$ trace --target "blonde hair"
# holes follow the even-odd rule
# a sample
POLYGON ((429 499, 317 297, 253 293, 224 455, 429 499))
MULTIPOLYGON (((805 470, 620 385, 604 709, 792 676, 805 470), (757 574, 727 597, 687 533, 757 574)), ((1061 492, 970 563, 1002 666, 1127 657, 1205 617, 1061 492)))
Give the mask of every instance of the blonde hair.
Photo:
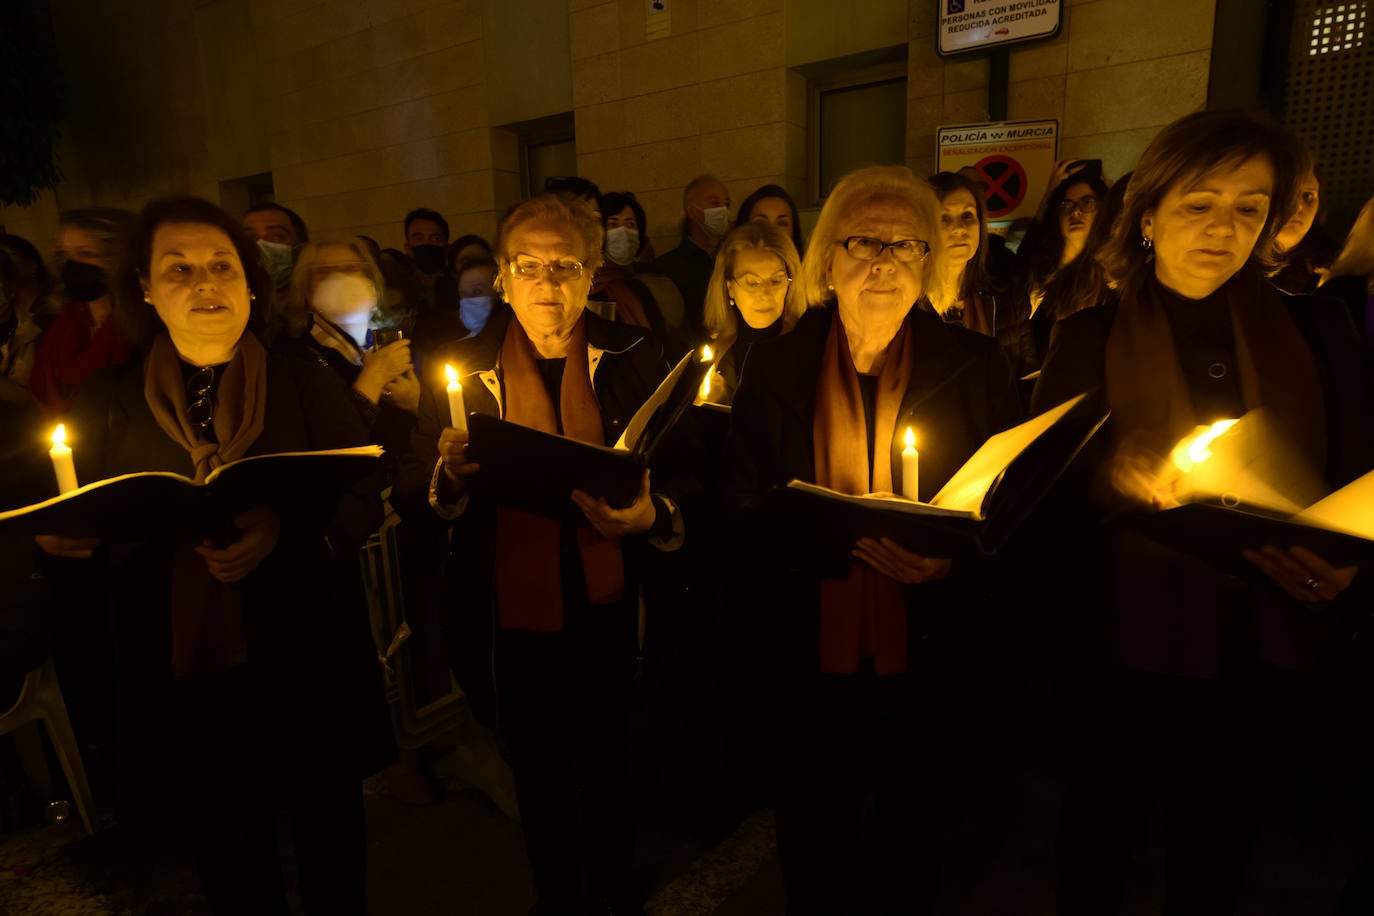
POLYGON ((738 332, 738 315, 730 306, 729 281, 733 279, 734 265, 739 254, 749 249, 774 254, 782 263, 792 281, 785 293, 782 319, 784 332, 789 331, 806 309, 805 301, 797 292, 795 281, 800 272, 801 262, 791 238, 771 223, 751 222, 735 227, 722 241, 716 254, 714 267, 706 292, 703 309, 704 324, 710 338, 734 338, 738 332))
POLYGON ((1340 253, 1328 272, 1330 277, 1347 276, 1368 277, 1374 274, 1374 198, 1370 198, 1362 208, 1351 228, 1340 253))
POLYGON ((313 290, 313 275, 324 249, 335 247, 347 248, 362 264, 362 272, 372 283, 377 295, 377 304, 369 323, 380 326, 393 323, 385 313, 385 279, 366 242, 357 237, 335 237, 306 242, 300 249, 292 272, 290 285, 286 295, 284 318, 287 332, 294 335, 303 331, 313 310, 310 300, 313 290))
POLYGON ((930 291, 940 289, 942 281, 942 242, 939 230, 940 204, 935 192, 927 183, 916 178, 910 169, 900 166, 874 166, 857 170, 846 175, 835 185, 822 210, 811 236, 801 267, 799 294, 807 307, 824 306, 835 300, 834 292, 828 288, 828 275, 843 228, 860 208, 878 202, 894 202, 910 208, 920 223, 924 223, 929 253, 922 265, 922 295, 927 298, 930 291))
POLYGON ((533 222, 542 222, 569 229, 584 243, 586 255, 580 259, 588 276, 593 275, 603 264, 602 251, 604 231, 601 217, 584 200, 565 193, 543 193, 512 207, 501 221, 494 250, 498 268, 493 284, 494 291, 505 300, 505 282, 511 262, 507 248, 512 234, 522 225, 533 222))

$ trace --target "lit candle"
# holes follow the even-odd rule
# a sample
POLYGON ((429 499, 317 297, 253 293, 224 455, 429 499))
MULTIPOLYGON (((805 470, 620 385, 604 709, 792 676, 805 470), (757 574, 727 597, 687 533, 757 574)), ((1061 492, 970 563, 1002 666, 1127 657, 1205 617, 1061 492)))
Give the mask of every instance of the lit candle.
MULTIPOLYGON (((714 366, 710 366, 707 370, 701 383, 699 391, 698 402, 708 402, 712 385, 712 376, 714 373, 714 366)), ((709 345, 705 345, 702 350, 701 362, 710 363, 713 359, 713 351, 709 345)))
POLYGON ((1226 419, 1214 423, 1186 437, 1177 444, 1171 453, 1171 458, 1176 468, 1185 473, 1192 472, 1196 467, 1212 457, 1211 444, 1237 423, 1237 419, 1226 419))
POLYGON ((916 437, 913 429, 908 427, 904 438, 905 446, 902 452, 902 469, 901 490, 904 497, 914 501, 920 501, 919 490, 919 454, 916 448, 916 437))
POLYGON ((450 413, 451 426, 463 432, 467 431, 466 413, 461 385, 458 380, 458 373, 452 366, 446 365, 445 370, 448 380, 447 391, 450 413))
POLYGON ((52 447, 49 452, 54 468, 60 492, 65 493, 78 489, 79 485, 74 466, 72 449, 65 444, 66 440, 65 428, 63 424, 58 424, 52 435, 52 447))

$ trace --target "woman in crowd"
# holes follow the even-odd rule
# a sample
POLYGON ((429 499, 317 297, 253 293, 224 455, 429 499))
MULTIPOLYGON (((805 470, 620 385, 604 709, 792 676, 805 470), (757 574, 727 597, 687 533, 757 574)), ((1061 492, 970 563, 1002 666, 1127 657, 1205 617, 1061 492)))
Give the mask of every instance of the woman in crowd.
POLYGON ((750 222, 737 226, 722 240, 704 302, 704 319, 716 360, 708 395, 711 403, 731 404, 753 344, 789 332, 806 308, 794 282, 800 273, 800 258, 787 233, 765 222, 750 222))
MULTIPOLYGON (((1164 782, 1170 794, 1166 912, 1235 913, 1248 859, 1285 748, 1307 713, 1330 622, 1357 574, 1300 548, 1264 547, 1244 554, 1256 568, 1253 583, 1224 575, 1107 520, 1171 504, 1172 447, 1199 426, 1260 411, 1295 454, 1282 486, 1296 488, 1305 474, 1339 487, 1374 466, 1374 407, 1367 357, 1340 310, 1313 299, 1284 297, 1263 281, 1263 265, 1292 209, 1299 173, 1292 139, 1278 127, 1237 112, 1199 112, 1166 126, 1144 152, 1125 195, 1124 211, 1101 257, 1119 288, 1119 303, 1077 313, 1061 323, 1034 396, 1037 411, 1083 392, 1098 392, 1113 417, 1085 464, 1080 495, 1054 550, 1061 572, 1055 612, 1083 642, 1084 654, 1072 668, 1071 702, 1078 726, 1060 835, 1058 905, 1060 914, 1112 914, 1120 910, 1132 842, 1149 811, 1157 782, 1164 782)), ((1301 504, 1319 495, 1293 493, 1301 504)))
POLYGON ((459 293, 459 319, 468 332, 467 337, 475 337, 482 331, 490 317, 495 303, 494 284, 497 268, 495 260, 489 255, 477 255, 459 264, 455 271, 459 293))
POLYGON ((942 258, 938 202, 932 189, 901 167, 874 167, 852 173, 837 183, 818 220, 800 274, 801 296, 814 307, 780 340, 755 348, 733 404, 729 472, 749 530, 756 585, 741 604, 753 607, 757 657, 766 662, 774 692, 765 701, 777 781, 777 832, 790 913, 926 912, 933 904, 939 829, 934 811, 940 790, 961 766, 958 751, 968 746, 958 723, 983 722, 968 697, 973 686, 995 682, 981 663, 996 632, 971 594, 979 579, 974 566, 911 553, 890 540, 859 539, 850 557, 807 558, 751 509, 762 494, 795 478, 853 494, 900 490, 903 433, 909 426, 920 433, 920 495, 928 500, 987 437, 1017 421, 1017 395, 1004 355, 992 339, 943 322, 931 309, 917 306, 940 282, 942 258), (865 792, 874 793, 878 853, 871 857, 864 828, 865 792))
POLYGON ((655 298, 647 286, 634 275, 634 269, 647 236, 644 211, 634 195, 628 192, 610 192, 601 198, 605 231, 604 261, 595 276, 590 293, 590 299, 615 303, 615 319, 630 326, 648 329, 668 356, 677 357, 685 349, 675 341, 669 344, 667 328, 655 298))
POLYGON ((288 301, 288 315, 297 328, 296 339, 284 349, 334 370, 349 387, 354 401, 375 442, 383 446, 391 459, 408 452, 420 395, 420 386, 412 359, 410 340, 402 339, 379 347, 371 345, 374 328, 394 325, 392 317, 381 310, 385 285, 382 273, 361 240, 315 240, 302 247, 293 274, 288 301))
POLYGON ((1275 241, 1276 262, 1268 272, 1272 283, 1285 292, 1296 294, 1311 293, 1317 288, 1323 271, 1330 267, 1340 250, 1340 245, 1326 233, 1322 225, 1324 212, 1320 183, 1310 151, 1304 148, 1297 198, 1293 215, 1280 230, 1275 241))
POLYGON ((735 224, 736 228, 754 221, 769 223, 780 229, 790 237, 799 255, 804 249, 802 239, 799 214, 792 198, 784 188, 775 184, 768 184, 757 189, 744 200, 739 209, 735 224))
MULTIPOLYGON (((197 857, 203 889, 214 914, 287 913, 274 815, 282 807, 290 814, 302 900, 307 914, 365 913, 366 845, 361 778, 387 761, 387 725, 366 616, 357 588, 356 549, 381 520, 377 479, 338 489, 323 485, 294 493, 292 502, 256 503, 251 497, 234 507, 215 541, 191 526, 132 541, 102 544, 57 537, 39 539, 46 551, 99 564, 108 582, 119 674, 120 742, 127 759, 122 783, 137 814, 148 817, 170 800, 197 857)), ((90 381, 71 417, 79 478, 90 481, 139 471, 171 471, 203 480, 215 466, 251 455, 365 444, 367 433, 337 376, 321 367, 266 352, 259 339, 271 286, 255 247, 228 214, 198 197, 170 197, 148 203, 130 230, 128 249, 115 280, 120 323, 143 348, 131 364, 90 381)))
POLYGON ((50 278, 41 256, 33 245, 21 237, 0 232, 0 254, 6 257, 13 266, 13 275, 8 291, 8 300, 11 311, 8 319, 0 319, 0 336, 4 341, 0 357, 0 376, 21 387, 28 387, 42 333, 54 317, 47 309, 50 278))
POLYGON ((1374 344, 1374 198, 1370 198, 1362 208, 1350 230, 1339 254, 1326 272, 1319 287, 1322 295, 1339 298, 1347 305, 1357 326, 1364 334, 1367 342, 1374 344))
POLYGON ((87 377, 104 367, 124 363, 129 354, 126 336, 113 312, 113 301, 110 291, 110 273, 121 249, 132 214, 112 207, 67 211, 61 215, 58 252, 64 305, 39 344, 29 388, 46 411, 59 414, 68 407, 87 377))
MULTIPOLYGON (((467 433, 444 425, 448 407, 427 396, 422 405, 422 429, 440 441, 429 501, 441 516, 454 520, 450 580, 459 584, 445 636, 452 668, 482 722, 499 722, 509 741, 526 843, 541 912, 638 912, 630 872, 632 845, 628 777, 631 685, 635 671, 639 556, 646 543, 673 550, 682 539, 681 490, 664 468, 656 469, 652 491, 648 475, 634 504, 621 510, 576 491, 570 496, 588 525, 551 521, 498 505, 465 455, 467 433)), ((667 370, 663 358, 641 330, 600 319, 586 308, 587 295, 602 256, 602 219, 576 199, 545 193, 510 210, 498 236, 498 291, 512 308, 495 313, 480 336, 460 342, 435 358, 460 368, 467 410, 599 445, 612 443, 667 370)), ((429 393, 443 399, 442 386, 429 393)))
POLYGON ((1105 200, 1109 189, 1099 169, 1081 160, 1064 160, 1057 164, 1039 210, 1017 253, 1026 277, 1024 283, 1033 316, 1043 304, 1045 291, 1053 279, 1085 253, 1087 240, 1095 222, 1099 207, 1105 200))

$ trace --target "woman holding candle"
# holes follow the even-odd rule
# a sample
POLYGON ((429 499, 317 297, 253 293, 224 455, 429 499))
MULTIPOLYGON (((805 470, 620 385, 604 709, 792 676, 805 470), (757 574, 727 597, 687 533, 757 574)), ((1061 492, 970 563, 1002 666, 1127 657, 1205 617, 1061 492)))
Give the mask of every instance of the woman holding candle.
POLYGON ((981 578, 971 564, 914 554, 889 540, 859 539, 851 556, 818 561, 802 554, 752 510, 760 495, 795 478, 853 494, 902 491, 904 434, 909 426, 919 438, 919 494, 927 501, 988 437, 1016 422, 1019 411, 1012 375, 996 341, 942 321, 924 302, 928 291, 939 287, 942 256, 936 193, 902 167, 873 167, 849 174, 836 185, 819 218, 798 278, 802 299, 812 306, 788 335, 755 349, 734 401, 728 463, 757 587, 741 603, 752 607, 758 656, 770 660, 772 695, 763 699, 774 729, 778 840, 791 913, 912 912, 932 905, 938 829, 932 809, 939 791, 963 765, 954 750, 969 747, 958 723, 978 720, 972 698, 994 680, 986 669, 998 631, 974 591, 981 578), (864 854, 864 798, 874 791, 879 851, 875 862, 864 854))
MULTIPOLYGON (((41 538, 45 550, 90 558, 108 579, 118 671, 119 739, 126 764, 121 788, 131 805, 125 826, 142 827, 153 812, 178 816, 198 860, 203 889, 216 915, 286 911, 275 837, 274 813, 284 807, 291 817, 303 901, 308 914, 364 913, 366 863, 361 778, 386 761, 387 724, 366 616, 355 587, 357 546, 380 521, 379 481, 367 479, 339 491, 323 485, 271 506, 251 500, 227 507, 223 519, 199 519, 145 540, 102 545, 41 538)), ((67 424, 79 476, 88 482, 139 471, 170 471, 202 479, 222 463, 257 454, 352 446, 366 442, 366 431, 337 376, 318 366, 265 352, 260 339, 271 287, 255 248, 229 215, 198 197, 171 197, 150 202, 135 222, 115 290, 120 322, 141 348, 139 360, 91 380, 67 424)))
POLYGON ((1053 613, 1083 655, 1057 667, 1075 671, 1070 702, 1078 725, 1060 834, 1058 908, 1064 915, 1118 913, 1132 844, 1161 781, 1171 794, 1166 912, 1235 913, 1249 854, 1285 751, 1308 710, 1332 623, 1360 586, 1356 568, 1337 568, 1306 549, 1272 546, 1244 553, 1257 570, 1250 585, 1142 538, 1110 520, 1169 503, 1173 446, 1198 427, 1223 419, 1265 417, 1280 438, 1265 449, 1293 453, 1287 479, 1270 481, 1302 505, 1374 467, 1374 395, 1364 348, 1339 307, 1313 298, 1283 296, 1263 281, 1263 266, 1294 206, 1299 172, 1292 138, 1276 126, 1242 113, 1209 111, 1186 116, 1161 131, 1141 158, 1126 192, 1123 214, 1100 256, 1119 289, 1119 300, 1061 321, 1033 398, 1038 411, 1081 392, 1094 392, 1112 411, 1111 421, 1083 462, 1076 498, 1057 515, 1065 529, 1052 541, 1063 587, 1055 590, 1053 613))
POLYGON ((753 344, 785 334, 795 325, 807 306, 793 285, 800 272, 800 258, 788 235, 768 222, 758 221, 739 224, 721 242, 704 301, 703 318, 714 351, 715 365, 710 377, 709 402, 730 405, 743 369, 753 344))
POLYGON ((514 208, 502 222, 497 247, 497 290, 512 308, 496 312, 481 334, 433 356, 432 384, 421 404, 421 432, 438 439, 439 460, 430 487, 430 504, 453 525, 449 581, 453 586, 446 638, 450 664, 481 721, 499 725, 509 740, 528 854, 541 907, 558 914, 598 905, 601 912, 633 912, 638 903, 630 879, 631 833, 628 782, 631 683, 635 672, 639 568, 646 543, 661 550, 675 550, 684 536, 679 506, 692 487, 659 466, 631 506, 618 509, 574 490, 569 507, 586 525, 547 520, 500 506, 465 455, 467 432, 449 414, 479 413, 601 445, 614 444, 634 412, 653 391, 668 368, 642 330, 601 319, 586 309, 586 296, 602 255, 602 224, 596 213, 575 199, 545 193, 514 208), (452 366, 457 382, 445 384, 437 367, 452 366))

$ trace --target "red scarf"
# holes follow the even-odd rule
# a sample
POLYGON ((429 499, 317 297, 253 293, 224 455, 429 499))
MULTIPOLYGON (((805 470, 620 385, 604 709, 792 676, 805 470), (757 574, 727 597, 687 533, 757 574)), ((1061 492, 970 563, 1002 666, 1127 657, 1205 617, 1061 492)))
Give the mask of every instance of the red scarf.
MULTIPOLYGON (((874 466, 870 468, 865 412, 857 374, 841 319, 835 312, 818 374, 813 433, 816 483, 847 494, 893 491, 891 452, 895 427, 910 378, 913 349, 911 321, 907 320, 889 344, 878 380, 875 415, 874 466)), ((846 579, 826 579, 821 582, 820 656, 822 673, 856 673, 861 657, 873 657, 878 675, 906 672, 907 645, 904 585, 855 560, 846 579)))
POLYGON ((38 349, 30 381, 30 391, 50 415, 62 413, 75 397, 85 379, 95 372, 108 366, 121 364, 128 359, 130 348, 115 315, 111 314, 101 326, 92 333, 92 318, 89 303, 72 301, 67 303, 44 334, 38 349))
MULTIPOLYGON (((506 628, 545 632, 560 632, 564 625, 561 555, 562 524, 506 507, 498 511, 496 578, 500 625, 506 628)), ((531 343, 519 321, 509 322, 501 353, 506 421, 557 435, 557 419, 531 343)), ((564 436, 602 446, 605 442, 601 413, 590 380, 584 316, 575 326, 569 345, 560 391, 560 409, 564 436)), ((578 527, 577 536, 589 604, 612 604, 621 600, 624 592, 624 562, 619 540, 604 538, 590 527, 578 527)))
POLYGON ((648 329, 650 325, 643 306, 634 290, 628 282, 631 275, 629 270, 618 265, 606 263, 597 271, 589 294, 598 299, 608 297, 616 303, 615 320, 631 326, 648 329))

